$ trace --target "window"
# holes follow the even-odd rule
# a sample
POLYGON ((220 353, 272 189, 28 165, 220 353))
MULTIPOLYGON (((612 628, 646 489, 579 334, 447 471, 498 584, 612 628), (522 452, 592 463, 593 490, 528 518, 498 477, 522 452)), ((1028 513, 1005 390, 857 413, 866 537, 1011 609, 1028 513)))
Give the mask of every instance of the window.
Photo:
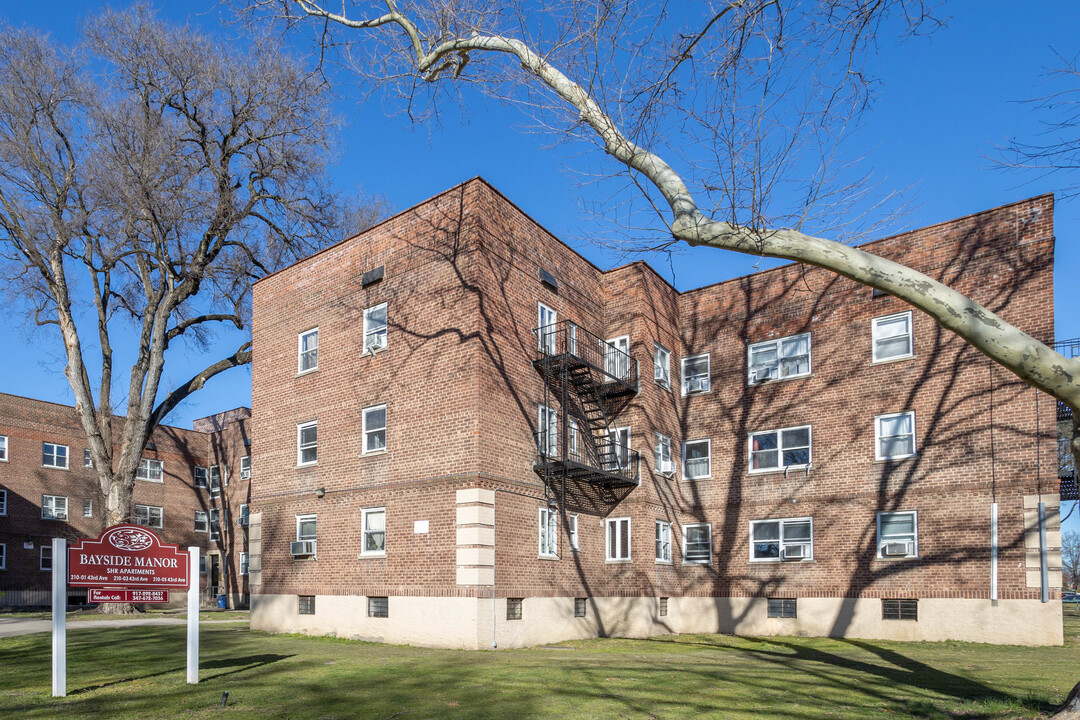
POLYGON ((538 303, 538 315, 537 334, 538 350, 546 354, 552 355, 556 354, 557 338, 556 330, 557 316, 557 312, 541 303, 538 303))
POLYGON ((882 620, 904 620, 917 621, 918 617, 918 599, 882 599, 882 620))
POLYGON ((587 613, 587 598, 575 598, 574 607, 574 617, 586 617, 587 613))
POLYGON ((208 488, 208 469, 204 467, 193 467, 193 482, 195 488, 208 488))
POLYGON ((568 514, 568 531, 571 550, 575 551, 579 551, 578 536, 578 514, 568 514))
POLYGON ((200 554, 199 559, 200 560, 199 567, 199 574, 207 574, 208 571, 207 566, 207 558, 205 554, 200 554))
POLYGON ((912 332, 912 313, 908 311, 891 315, 876 318, 872 319, 872 361, 876 362, 911 357, 913 353, 912 332))
POLYGON ((666 475, 670 474, 674 472, 674 465, 671 455, 671 441, 670 437, 660 433, 656 433, 656 443, 654 452, 655 456, 655 467, 656 471, 666 475))
POLYGON ((607 561, 627 561, 631 559, 630 518, 608 518, 606 522, 606 544, 607 550, 606 557, 607 561))
POLYGON ((808 517, 787 519, 756 521, 750 522, 751 550, 750 561, 763 560, 771 561, 780 560, 808 560, 813 558, 812 527, 812 519, 808 517))
POLYGON ((656 520, 655 525, 656 562, 667 563, 671 562, 671 523, 666 521, 656 520))
POLYGON ((42 465, 45 467, 51 467, 64 469, 68 469, 68 446, 51 443, 43 442, 42 459, 42 465))
POLYGON ((84 449, 83 454, 83 466, 89 468, 93 468, 93 461, 90 449, 84 449))
POLYGON ((706 564, 711 563, 711 524, 705 523, 683 525, 683 564, 706 564))
POLYGON ((797 599, 793 598, 767 598, 768 607, 767 612, 769 618, 797 619, 797 599))
POLYGON ((83 511, 83 517, 93 517, 93 503, 92 499, 83 499, 82 503, 83 511))
POLYGON ((364 332, 363 343, 363 351, 373 353, 377 350, 387 348, 387 330, 388 324, 387 303, 383 303, 373 307, 365 309, 363 316, 363 328, 364 332))
POLYGON ((549 457, 558 457, 558 418, 557 413, 553 408, 540 404, 538 408, 538 450, 540 454, 549 457))
POLYGON ((238 515, 238 525, 242 527, 248 526, 250 521, 250 513, 248 504, 241 504, 238 515))
POLYGON ((749 383, 756 383, 772 380, 802 376, 811 373, 811 339, 810 332, 769 341, 751 344, 748 349, 749 383))
POLYGON ((136 504, 133 509, 132 520, 135 524, 153 528, 162 528, 163 524, 162 520, 163 508, 154 506, 142 505, 136 504))
POLYGON ((375 618, 388 618, 388 597, 368 597, 368 616, 375 618))
POLYGON ((6 544, 0 543, 0 570, 6 569, 6 544))
POLYGON ((42 518, 46 519, 67 520, 67 497, 62 496, 42 495, 42 518))
POLYGON ((379 405, 362 410, 362 426, 364 442, 363 454, 386 451, 386 405, 379 405))
POLYGON ((916 456, 915 427, 915 416, 914 411, 894 414, 882 415, 875 417, 876 451, 876 460, 882 460, 901 459, 916 456))
POLYGON ((303 373, 316 370, 318 367, 318 352, 319 332, 317 327, 308 331, 300 333, 298 337, 298 373, 303 373))
POLYGON ((298 596, 298 613, 301 615, 315 615, 315 596, 302 596, 298 596))
POLYGON ((6 462, 8 459, 8 437, 0 435, 0 461, 6 462))
POLYGON ((194 513, 194 531, 200 533, 206 533, 209 529, 208 517, 207 512, 195 510, 194 513))
MULTIPOLYGON (((576 419, 572 417, 568 419, 568 428, 567 449, 568 459, 580 462, 582 461, 579 448, 578 439, 578 423, 576 419)), ((553 433, 555 434, 557 438, 557 433, 553 433)))
POLYGON ((658 343, 654 344, 654 379, 656 383, 666 388, 670 388, 670 369, 671 351, 658 343))
POLYGON ((138 467, 135 479, 153 482, 163 482, 163 461, 157 460, 153 460, 146 458, 142 458, 138 467))
POLYGON ((40 561, 39 566, 42 571, 52 571, 52 546, 47 544, 40 547, 40 561))
POLYGON ((683 394, 705 393, 710 391, 711 384, 710 379, 710 355, 706 354, 683 358, 682 363, 682 390, 683 394))
POLYGON ((522 620, 522 613, 523 599, 519 598, 507 598, 506 605, 506 620, 522 620))
POLYGON ((297 541, 312 541, 316 540, 317 521, 317 515, 302 515, 296 517, 297 525, 297 541))
POLYGON ((668 616, 668 597, 659 597, 659 616, 668 616))
POLYGON ((238 571, 239 575, 244 576, 249 574, 249 553, 242 551, 239 554, 239 567, 238 571))
POLYGON ((572 355, 578 355, 577 340, 577 333, 578 327, 575 323, 568 321, 567 324, 567 352, 572 355))
POLYGON ((7 516, 7 490, 0 490, 0 516, 7 516))
POLYGON ((608 431, 608 441, 611 447, 615 467, 606 469, 612 470, 625 469, 630 468, 631 462, 630 427, 618 427, 608 431))
POLYGON ((711 477, 711 440, 704 439, 684 442, 682 447, 683 477, 688 480, 703 479, 711 477))
POLYGON ((630 370, 630 343, 629 336, 621 336, 607 340, 603 349, 605 357, 605 372, 610 376, 620 379, 628 379, 630 370))
POLYGON ((209 512, 209 532, 210 540, 216 540, 220 539, 220 510, 216 509, 211 509, 209 512))
POLYGON ((297 425, 298 460, 297 461, 298 466, 310 465, 317 463, 317 421, 313 421, 297 425))
POLYGON ((221 472, 221 467, 217 465, 209 467, 209 488, 211 497, 220 497, 222 481, 221 472))
POLYGON ((362 555, 384 555, 386 550, 385 542, 386 538, 386 518, 385 507, 362 509, 363 546, 362 555))
POLYGON ((895 558, 918 557, 917 534, 917 514, 913 510, 903 512, 878 513, 877 522, 878 558, 895 558))
POLYGON ((241 457, 240 464, 241 479, 250 479, 251 475, 251 457, 248 455, 241 457))
POLYGON ((756 472, 806 466, 811 463, 811 426, 802 426, 772 431, 751 433, 749 438, 750 454, 750 472, 756 472))
POLYGON ((539 545, 538 552, 541 557, 547 557, 558 558, 557 546, 558 526, 557 511, 546 507, 541 507, 539 510, 539 522, 538 526, 539 532, 539 545))

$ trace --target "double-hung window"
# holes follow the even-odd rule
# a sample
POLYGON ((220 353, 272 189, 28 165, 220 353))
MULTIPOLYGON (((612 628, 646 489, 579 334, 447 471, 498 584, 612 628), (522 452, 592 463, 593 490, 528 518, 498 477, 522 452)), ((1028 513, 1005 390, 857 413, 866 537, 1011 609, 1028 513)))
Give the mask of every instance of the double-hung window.
POLYGON ((811 426, 802 426, 771 431, 751 433, 749 437, 750 457, 750 472, 759 472, 784 469, 792 467, 805 467, 811 464, 811 426))
POLYGON ((0 488, 0 516, 7 516, 7 491, 0 488))
POLYGON ((571 550, 575 551, 579 551, 578 530, 578 514, 568 514, 568 533, 571 550))
POLYGON ((916 456, 915 426, 915 416, 914 411, 876 416, 875 421, 876 451, 876 460, 892 460, 916 456))
POLYGON ((151 482, 163 482, 163 461, 145 458, 141 458, 136 475, 136 479, 151 482))
POLYGON ((384 555, 386 551, 386 514, 385 507, 362 509, 363 545, 361 555, 384 555))
POLYGON ((749 383, 754 383, 806 375, 811 372, 811 333, 803 333, 774 340, 750 344, 748 350, 749 383))
POLYGON ((608 469, 615 470, 628 469, 631 463, 630 427, 618 427, 610 430, 608 436, 608 442, 615 467, 608 469))
POLYGON ((538 350, 549 355, 553 355, 557 353, 557 315, 556 311, 542 303, 538 303, 538 313, 537 336, 538 350))
POLYGON ((83 454, 83 466, 89 468, 93 468, 93 461, 91 451, 90 449, 84 449, 83 454))
POLYGON ((8 461, 8 436, 0 435, 0 461, 4 462, 8 461))
POLYGON ((581 462, 581 457, 578 439, 578 421, 571 417, 568 421, 567 455, 569 459, 577 462, 581 462))
POLYGON ((209 488, 211 497, 219 497, 221 492, 222 480, 221 466, 216 465, 209 468, 209 488))
POLYGON ((631 557, 631 518, 607 518, 606 523, 606 560, 611 561, 629 561, 631 557))
POLYGON ((373 352, 387 347, 387 330, 388 326, 387 303, 383 303, 364 310, 363 319, 363 328, 364 332, 363 347, 363 352, 373 352))
POLYGON ((538 551, 540 557, 558 558, 557 546, 558 528, 558 515, 556 511, 547 507, 539 507, 538 534, 539 538, 538 551))
POLYGON ((607 340, 603 348, 605 359, 605 371, 609 376, 619 379, 628 379, 630 367, 630 341, 629 336, 621 336, 607 340))
POLYGON ((49 467, 64 469, 68 469, 68 446, 53 443, 43 442, 42 447, 42 466, 49 467))
POLYGON ((878 558, 901 558, 918 556, 917 534, 917 515, 915 511, 877 513, 878 558))
POLYGON ((671 351, 659 343, 654 343, 654 378, 655 382, 665 388, 670 388, 670 375, 671 351))
POLYGON ((364 408, 362 412, 363 454, 382 452, 386 450, 387 446, 386 429, 387 431, 386 404, 364 408))
POLYGON ((83 517, 93 517, 93 500, 84 498, 82 502, 83 508, 83 517))
POLYGON ((316 370, 318 367, 318 348, 319 334, 318 327, 298 334, 298 373, 303 373, 316 370))
POLYGON ((204 467, 193 467, 193 483, 195 488, 208 488, 208 468, 204 467))
POLYGON ((706 564, 711 563, 711 524, 707 523, 683 524, 683 564, 706 564))
POLYGON ((211 509, 209 512, 209 540, 218 540, 221 536, 220 511, 219 509, 211 509))
POLYGON ((251 479, 251 455, 241 456, 240 464, 241 479, 251 479))
POLYGON ((312 556, 316 555, 317 522, 317 517, 314 513, 309 515, 300 515, 296 516, 296 542, 292 544, 291 553, 294 557, 312 556))
POLYGON ((52 549, 51 545, 42 545, 40 549, 39 559, 39 568, 43 571, 52 571, 52 549))
POLYGON ((6 544, 0 543, 0 570, 6 569, 6 544))
POLYGON ((710 357, 708 353, 684 358, 682 362, 682 391, 684 395, 709 392, 711 387, 710 357))
POLYGON ((317 421, 311 421, 297 425, 297 462, 298 466, 312 465, 317 463, 317 421))
POLYGON ((194 532, 201 533, 207 533, 209 529, 208 515, 206 511, 200 511, 196 510, 194 513, 194 532))
POLYGON ((750 561, 775 561, 779 560, 794 561, 808 560, 813 558, 812 517, 751 521, 750 526, 750 561))
POLYGON ((66 520, 68 515, 68 498, 64 496, 42 495, 42 519, 66 520))
POLYGON ((683 477, 688 480, 705 479, 711 477, 711 439, 702 439, 684 442, 682 448, 683 477))
POLYGON ((238 516, 238 525, 242 527, 247 527, 250 523, 250 512, 249 505, 245 503, 240 505, 238 516))
POLYGON ((671 523, 666 521, 655 520, 655 544, 656 562, 661 563, 670 563, 672 559, 671 550, 671 523))
POLYGON ((239 554, 239 564, 238 575, 245 576, 249 574, 249 553, 242 551, 239 554))
POLYGON ((161 507, 136 504, 133 509, 132 520, 135 524, 158 529, 163 528, 163 508, 161 507))
POLYGON ((872 319, 872 362, 877 362, 911 357, 913 353, 912 330, 912 311, 907 311, 899 313, 872 319))
POLYGON ((665 474, 670 474, 674 472, 674 464, 671 455, 671 441, 670 437, 660 433, 656 433, 655 458, 655 470, 660 473, 665 474))
POLYGON ((549 457, 558 457, 558 418, 556 410, 541 403, 538 407, 538 450, 541 455, 549 457))

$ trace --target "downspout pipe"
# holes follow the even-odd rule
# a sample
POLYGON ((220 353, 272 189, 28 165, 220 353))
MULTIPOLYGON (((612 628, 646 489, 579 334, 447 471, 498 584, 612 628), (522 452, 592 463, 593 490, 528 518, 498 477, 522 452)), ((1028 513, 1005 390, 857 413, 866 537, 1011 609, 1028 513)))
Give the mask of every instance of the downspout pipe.
POLYGON ((1038 509, 1039 542, 1040 562, 1041 596, 1041 603, 1049 603, 1049 586, 1047 540, 1046 521, 1046 507, 1045 502, 1038 502, 1038 509))

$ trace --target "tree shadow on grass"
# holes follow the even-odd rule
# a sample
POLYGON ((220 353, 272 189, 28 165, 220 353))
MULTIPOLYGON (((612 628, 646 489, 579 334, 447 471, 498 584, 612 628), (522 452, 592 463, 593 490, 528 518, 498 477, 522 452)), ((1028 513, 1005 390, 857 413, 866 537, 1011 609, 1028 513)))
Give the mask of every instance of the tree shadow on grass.
MULTIPOLYGON (((263 654, 237 658, 226 658, 200 662, 199 667, 201 681, 217 679, 270 665, 270 664, 295 657, 295 655, 263 654), (208 674, 203 674, 203 670, 212 670, 218 668, 233 668, 223 672, 208 674)), ((132 682, 186 671, 186 664, 142 675, 134 675, 76 689, 67 693, 72 696, 132 682)))

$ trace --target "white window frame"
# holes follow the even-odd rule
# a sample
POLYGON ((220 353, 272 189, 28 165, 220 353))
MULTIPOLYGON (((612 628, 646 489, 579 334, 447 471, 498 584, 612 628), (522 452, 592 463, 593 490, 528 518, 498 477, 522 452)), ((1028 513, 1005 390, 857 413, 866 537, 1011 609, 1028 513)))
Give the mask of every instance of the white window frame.
MULTIPOLYGON (((904 459, 917 456, 917 442, 916 419, 914 411, 903 411, 905 412, 884 414, 875 416, 875 460, 879 461, 896 460, 904 459), (909 454, 890 456, 885 456, 881 454, 882 438, 881 431, 882 421, 909 415, 911 419, 911 424, 912 452, 909 454)), ((889 436, 892 437, 903 437, 901 436, 889 436)))
POLYGON ((94 467, 91 451, 89 448, 83 450, 83 467, 90 468, 94 467))
POLYGON ((625 469, 629 469, 633 459, 631 426, 613 427, 608 432, 609 442, 614 445, 615 454, 617 465, 617 469, 621 470, 625 469), (622 441, 625 437, 625 443, 622 441))
POLYGON ((581 459, 579 447, 578 428, 578 422, 574 417, 568 418, 567 458, 580 463, 581 459))
POLYGON ((241 576, 247 576, 249 573, 249 569, 250 557, 248 552, 244 551, 239 551, 238 568, 238 574, 241 576))
POLYGON ((558 559, 558 514, 556 510, 548 507, 539 507, 538 512, 538 555, 542 558, 558 559))
POLYGON ((241 457, 240 462, 240 470, 241 478, 246 480, 251 478, 251 455, 246 455, 241 457))
POLYGON ((248 527, 250 524, 250 511, 249 504, 245 503, 240 505, 238 516, 238 524, 242 527, 248 527))
POLYGON ((44 571, 51 571, 53 558, 52 555, 52 548, 51 544, 45 544, 40 547, 39 554, 39 570, 44 571), (45 567, 46 558, 48 561, 48 567, 45 567))
POLYGON ((317 428, 318 424, 318 420, 314 420, 297 424, 297 467, 303 467, 316 465, 318 461, 318 432, 317 428), (316 438, 314 442, 306 445, 302 444, 302 434, 304 429, 315 428, 316 434, 316 438), (315 454, 314 459, 306 462, 303 461, 303 450, 314 448, 315 454))
POLYGON ((685 565, 710 565, 712 562, 712 528, 711 523, 690 523, 682 525, 682 563, 685 565), (708 534, 708 559, 688 559, 688 530, 702 527, 707 528, 708 534))
POLYGON ((7 515, 7 489, 0 489, 0 518, 7 515))
POLYGON ((632 362, 630 336, 623 335, 606 340, 603 350, 604 358, 604 370, 609 376, 624 380, 628 379, 632 362))
POLYGON ((41 518, 53 520, 68 520, 68 498, 65 496, 59 496, 43 494, 42 499, 41 518), (58 500, 62 500, 63 510, 57 510, 58 500))
POLYGON ((193 487, 196 489, 209 489, 209 467, 193 466, 192 471, 193 487), (202 483, 199 482, 199 471, 202 471, 202 483))
POLYGON ((361 555, 368 556, 386 556, 386 541, 387 529, 386 517, 387 515, 385 506, 362 509, 361 526, 362 531, 361 544, 361 555), (369 550, 367 547, 368 534, 382 532, 383 536, 383 545, 382 549, 369 550), (368 529, 368 518, 372 515, 380 514, 381 513, 383 517, 383 528, 381 531, 368 529))
POLYGON ((136 474, 136 479, 148 482, 163 483, 164 479, 163 460, 156 460, 144 457, 140 459, 136 474), (157 479, 154 479, 154 469, 156 468, 157 479))
POLYGON ((541 302, 538 302, 537 317, 537 350, 553 356, 557 351, 557 329, 558 315, 557 311, 541 302), (549 320, 545 315, 551 316, 549 320))
POLYGON ((0 542, 0 570, 6 569, 6 544, 0 542))
POLYGON ((915 558, 919 557, 918 540, 918 511, 895 511, 891 512, 877 512, 877 558, 884 560, 915 558), (904 515, 911 516, 913 532, 909 534, 886 536, 882 535, 882 522, 885 516, 902 516, 904 515), (886 542, 896 542, 898 541, 911 541, 912 552, 905 555, 884 555, 883 550, 886 542))
POLYGON ((388 444, 388 425, 387 404, 381 404, 367 407, 362 409, 362 421, 363 455, 379 454, 387 452, 388 444), (380 432, 380 428, 369 428, 368 415, 382 409, 384 420, 381 430, 383 434, 383 447, 371 449, 369 447, 369 434, 380 432))
POLYGON ((318 326, 298 333, 298 356, 297 375, 309 373, 318 370, 319 330, 318 326), (315 343, 315 347, 304 351, 304 338, 314 334, 315 343), (304 367, 304 359, 305 355, 313 355, 315 364, 307 368, 304 367))
POLYGON ((696 439, 682 442, 682 459, 683 479, 697 481, 695 480, 711 479, 711 438, 705 438, 701 439, 696 439), (702 442, 706 443, 708 454, 706 458, 708 462, 708 473, 704 475, 691 475, 688 473, 687 456, 687 445, 695 445, 702 442))
POLYGON ((672 463, 671 469, 674 470, 674 465, 671 454, 671 438, 663 433, 655 432, 656 442, 654 449, 654 468, 656 472, 665 473, 664 462, 672 463))
POLYGON ((296 515, 296 542, 307 541, 317 541, 317 514, 311 513, 311 514, 296 515), (316 532, 312 535, 301 535, 301 524, 309 521, 316 523, 316 532))
POLYGON ((371 316, 379 309, 387 310, 388 306, 387 301, 367 308, 363 312, 363 352, 367 353, 385 349, 388 344, 388 311, 386 315, 386 319, 382 324, 381 329, 371 320, 371 316), (381 341, 377 341, 381 334, 381 341))
POLYGON ((69 469, 70 457, 70 446, 57 443, 42 442, 42 467, 46 467, 58 469, 69 469), (53 465, 45 463, 45 450, 46 446, 50 446, 54 449, 51 454, 54 461, 53 465), (64 448, 64 465, 55 464, 58 448, 64 448))
POLYGON ((208 489, 211 497, 214 498, 220 497, 222 490, 224 472, 221 465, 214 465, 207 468, 208 482, 208 489))
POLYGON ((654 345, 654 381, 659 385, 670 390, 670 379, 671 351, 657 341, 654 345))
MULTIPOLYGON (((748 439, 748 474, 755 474, 771 473, 789 470, 793 468, 805 468, 812 465, 812 458, 813 434, 811 425, 803 425, 749 433, 748 439), (784 433, 803 429, 807 431, 808 441, 807 450, 808 458, 806 463, 799 463, 785 464, 784 459, 785 449, 782 444, 784 433), (756 436, 776 435, 776 449, 778 465, 760 468, 754 468, 754 440, 756 436)), ((799 449, 805 446, 797 445, 789 449, 799 449)))
POLYGON ((8 436, 4 435, 0 435, 0 462, 8 462, 8 447, 9 443, 8 436))
POLYGON ((793 562, 783 560, 783 549, 788 545, 809 544, 809 555, 797 562, 805 562, 814 560, 814 529, 812 516, 784 518, 774 518, 750 521, 749 547, 750 557, 750 562, 756 563, 763 562, 793 562), (770 557, 755 558, 754 553, 754 529, 757 524, 778 523, 778 556, 774 558, 770 557), (804 523, 809 522, 810 528, 809 541, 795 540, 789 542, 784 540, 784 529, 787 524, 804 523))
POLYGON ((140 504, 133 504, 132 521, 135 524, 150 528, 163 529, 163 507, 140 504), (146 522, 140 522, 139 513, 140 509, 145 510, 146 522), (154 511, 157 511, 157 516, 158 524, 153 524, 154 511))
POLYGON ((221 525, 221 521, 222 513, 220 509, 212 508, 208 512, 208 533, 210 541, 220 540, 222 536, 221 525), (215 524, 218 530, 215 533, 215 524))
POLYGON ((93 517, 93 500, 84 498, 82 502, 83 502, 83 517, 93 517))
POLYGON ((194 532, 199 533, 209 533, 209 516, 206 511, 194 510, 194 532))
POLYGON ((605 554, 607 562, 632 562, 632 522, 630 517, 619 517, 617 518, 606 518, 605 523, 605 554), (617 551, 621 550, 624 533, 623 528, 625 522, 626 556, 612 555, 613 539, 617 551))
POLYGON ((538 407, 538 431, 537 446, 539 451, 549 457, 558 458, 558 415, 555 409, 540 403, 538 407))
MULTIPOLYGON (((684 396, 701 394, 705 394, 711 392, 711 358, 710 353, 702 353, 690 356, 683 357, 681 361, 681 391, 684 396), (692 391, 689 388, 690 378, 687 374, 687 364, 704 358, 706 362, 705 372, 703 378, 704 381, 700 389, 696 389, 692 391)), ((695 379, 700 378, 696 374, 695 379)))
POLYGON ((776 377, 772 380, 783 380, 804 377, 812 374, 812 340, 810 332, 805 332, 765 341, 748 344, 747 351, 747 385, 756 384, 755 367, 775 367, 776 377), (785 343, 805 338, 807 347, 806 356, 806 370, 801 372, 784 373, 784 358, 782 354, 785 343), (775 346, 777 361, 775 366, 754 365, 752 360, 755 352, 769 346, 775 346))
POLYGON ((872 363, 888 362, 910 358, 914 356, 913 320, 911 310, 873 318, 872 323, 872 363), (878 343, 882 340, 906 337, 908 341, 908 351, 904 354, 883 358, 879 356, 878 343), (906 318, 907 328, 907 333, 886 338, 879 337, 879 328, 882 323, 894 321, 900 318, 906 318))
POLYGON ((655 562, 658 564, 672 564, 671 537, 671 523, 663 520, 655 520, 655 535, 656 555, 655 562))
POLYGON ((578 525, 578 514, 574 513, 570 513, 567 515, 568 519, 568 533, 570 546, 572 551, 576 552, 580 550, 579 544, 578 525))

